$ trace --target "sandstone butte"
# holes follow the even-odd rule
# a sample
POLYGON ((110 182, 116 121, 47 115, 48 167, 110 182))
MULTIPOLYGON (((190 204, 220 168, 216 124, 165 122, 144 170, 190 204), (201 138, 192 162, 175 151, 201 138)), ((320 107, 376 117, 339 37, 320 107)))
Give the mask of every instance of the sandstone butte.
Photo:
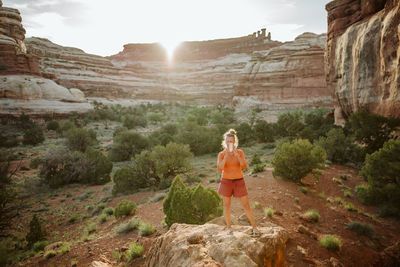
POLYGON ((12 114, 19 115, 22 111, 27 114, 41 116, 48 113, 63 114, 67 114, 73 111, 86 112, 92 108, 80 90, 75 88, 68 89, 58 84, 52 80, 42 77, 40 69, 38 57, 28 53, 24 42, 25 36, 25 30, 21 23, 22 19, 18 10, 1 6, 2 2, 0 0, 0 115, 5 116, 12 114))
POLYGON ((342 125, 346 118, 352 113, 362 108, 386 116, 400 117, 400 32, 399 28, 400 18, 400 0, 336 0, 325 5, 328 13, 328 26, 325 68, 328 87, 332 95, 335 109, 335 122, 342 125))

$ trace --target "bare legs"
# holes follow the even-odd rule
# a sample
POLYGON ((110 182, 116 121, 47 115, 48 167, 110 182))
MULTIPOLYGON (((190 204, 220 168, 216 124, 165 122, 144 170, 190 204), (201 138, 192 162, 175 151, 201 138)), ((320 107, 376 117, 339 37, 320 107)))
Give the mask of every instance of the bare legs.
POLYGON ((230 211, 231 203, 231 197, 227 197, 223 196, 224 210, 224 215, 226 223, 228 229, 231 229, 230 211))
POLYGON ((253 213, 250 207, 248 196, 248 195, 244 196, 239 198, 239 199, 243 208, 245 211, 246 215, 250 222, 254 230, 258 229, 257 228, 255 221, 255 218, 253 213))
MULTIPOLYGON (((245 211, 246 215, 250 222, 254 230, 255 229, 256 231, 257 227, 255 221, 254 215, 250 207, 248 196, 247 195, 245 196, 239 198, 239 199, 242 206, 245 211)), ((230 212, 231 204, 231 197, 225 197, 224 195, 223 199, 224 207, 224 216, 226 223, 228 229, 231 229, 231 220, 230 216, 231 210, 230 212)))

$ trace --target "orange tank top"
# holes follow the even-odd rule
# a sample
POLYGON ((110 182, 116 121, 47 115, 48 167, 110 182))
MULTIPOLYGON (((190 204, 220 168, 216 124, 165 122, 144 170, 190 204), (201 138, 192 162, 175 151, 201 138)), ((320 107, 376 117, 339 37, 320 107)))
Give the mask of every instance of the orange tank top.
POLYGON ((242 159, 244 163, 244 166, 240 167, 240 163, 238 159, 232 154, 234 153, 228 153, 225 163, 224 167, 222 170, 219 166, 220 162, 223 160, 225 152, 221 151, 218 155, 218 161, 217 165, 218 171, 222 172, 222 178, 227 179, 235 179, 242 178, 243 174, 242 169, 246 169, 247 165, 245 159, 244 152, 239 149, 237 150, 239 155, 242 159))

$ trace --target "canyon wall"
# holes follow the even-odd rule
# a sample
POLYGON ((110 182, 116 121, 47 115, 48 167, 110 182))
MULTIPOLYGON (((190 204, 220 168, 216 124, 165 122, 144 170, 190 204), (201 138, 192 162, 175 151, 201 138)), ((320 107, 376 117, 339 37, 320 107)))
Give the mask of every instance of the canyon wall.
POLYGON ((327 85, 333 97, 335 112, 335 120, 337 124, 343 124, 345 119, 352 113, 362 108, 386 116, 400 117, 400 26, 400 0, 336 0, 325 5, 328 12, 328 27, 325 66, 327 85))
POLYGON ((239 82, 235 87, 233 101, 238 104, 251 106, 256 104, 274 109, 306 108, 320 106, 331 107, 331 96, 326 86, 324 70, 324 50, 326 38, 325 34, 318 35, 311 33, 303 33, 294 40, 264 51, 254 52, 249 62, 247 63, 239 82))
POLYGON ((18 10, 2 6, 1 0, 0 1, 0 116, 9 116, 21 114, 23 112, 32 116, 40 116, 45 113, 49 113, 57 115, 66 114, 73 111, 86 112, 93 108, 81 94, 80 90, 72 88, 71 90, 59 85, 53 81, 42 77, 40 69, 38 57, 27 52, 25 44, 25 30, 22 25, 22 19, 18 10))

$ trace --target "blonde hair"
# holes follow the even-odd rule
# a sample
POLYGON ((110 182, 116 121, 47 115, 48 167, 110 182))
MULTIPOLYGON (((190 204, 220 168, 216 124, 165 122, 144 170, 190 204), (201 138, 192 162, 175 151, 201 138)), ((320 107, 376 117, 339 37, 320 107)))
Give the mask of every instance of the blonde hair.
POLYGON ((226 133, 224 133, 222 142, 221 144, 224 149, 227 148, 226 141, 227 137, 233 137, 235 138, 235 142, 234 145, 236 149, 238 146, 239 140, 237 136, 237 132, 233 129, 229 129, 226 133))

